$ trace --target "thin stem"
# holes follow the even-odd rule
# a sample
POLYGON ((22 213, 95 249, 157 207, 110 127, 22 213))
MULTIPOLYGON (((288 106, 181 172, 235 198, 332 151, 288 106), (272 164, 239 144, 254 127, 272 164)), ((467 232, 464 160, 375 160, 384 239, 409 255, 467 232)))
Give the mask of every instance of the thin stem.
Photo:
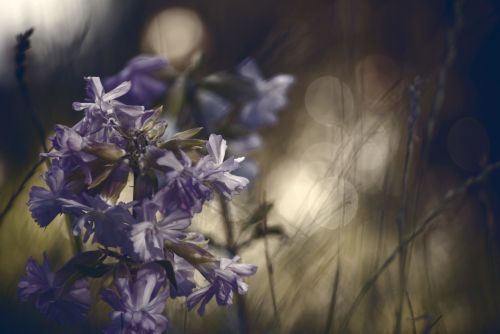
POLYGON ((24 188, 26 184, 31 178, 35 173, 39 166, 40 167, 45 161, 47 159, 42 157, 38 162, 34 164, 27 174, 26 174, 21 183, 16 190, 11 196, 8 201, 6 205, 0 214, 0 223, 2 222, 8 212, 12 207, 16 199, 20 194, 24 188))
MULTIPOLYGON (((269 250, 267 234, 267 211, 262 221, 264 236, 264 247, 266 262, 266 266, 267 270, 270 289, 273 306, 274 315, 278 328, 281 328, 281 321, 280 316, 278 311, 276 295, 275 289, 274 278, 274 270, 269 250)), ((264 195, 264 203, 266 203, 266 199, 264 195)))
MULTIPOLYGON (((415 127, 417 119, 420 113, 420 92, 419 87, 420 81, 419 77, 416 77, 410 87, 410 115, 408 121, 408 131, 405 154, 404 160, 401 196, 400 210, 397 221, 398 231, 398 237, 400 246, 402 244, 405 232, 405 225, 408 193, 409 173, 410 161, 412 156, 414 135, 415 127)), ((396 313, 396 320, 395 333, 398 334, 401 332, 403 307, 404 303, 404 296, 406 289, 406 249, 402 247, 400 254, 399 280, 400 282, 400 293, 398 307, 396 313)))
POLYGON ((459 187, 449 190, 441 200, 439 205, 429 212, 414 231, 399 244, 390 254, 375 273, 374 272, 361 288, 347 312, 339 332, 345 332, 353 315, 356 308, 360 304, 364 297, 374 285, 381 275, 397 257, 401 250, 406 248, 412 241, 425 232, 428 226, 447 208, 450 203, 458 197, 463 195, 472 187, 484 181, 491 173, 500 168, 500 161, 486 166, 480 174, 467 180, 459 187))
POLYGON ((408 291, 405 292, 407 301, 412 323, 412 332, 413 334, 417 334, 416 323, 416 321, 413 307, 408 291))
POLYGON ((330 298, 330 303, 328 315, 327 319, 324 333, 327 334, 331 332, 334 327, 334 323, 335 311, 337 297, 338 289, 340 278, 340 256, 338 262, 338 263, 335 275, 334 280, 331 299, 330 298))
MULTIPOLYGON (((222 216, 225 229, 226 237, 226 244, 225 248, 232 256, 236 255, 238 250, 238 246, 234 242, 234 228, 233 230, 234 223, 232 219, 229 204, 221 195, 219 198, 222 210, 222 216)), ((236 300, 240 333, 244 334, 249 332, 246 310, 246 305, 245 301, 244 296, 240 295, 236 295, 236 300)))
POLYGON ((65 223, 67 230, 69 234, 69 238, 72 239, 72 243, 73 249, 74 254, 78 254, 82 252, 83 250, 83 244, 79 236, 73 234, 73 229, 70 218, 69 216, 65 216, 65 223))

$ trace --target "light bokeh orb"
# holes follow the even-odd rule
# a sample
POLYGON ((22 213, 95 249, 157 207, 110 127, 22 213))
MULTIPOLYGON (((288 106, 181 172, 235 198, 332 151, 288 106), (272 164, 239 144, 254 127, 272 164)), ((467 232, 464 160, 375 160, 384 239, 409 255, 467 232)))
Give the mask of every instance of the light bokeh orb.
POLYGON ((182 66, 192 58, 201 49, 204 35, 204 28, 201 20, 197 13, 187 8, 176 7, 166 9, 153 17, 147 25, 143 39, 143 47, 147 50, 163 56, 174 66, 182 66))
POLYGON ((305 233, 314 233, 319 227, 333 229, 351 222, 356 214, 358 207, 358 195, 354 186, 343 178, 335 176, 325 177, 319 176, 313 164, 303 163, 296 161, 286 161, 273 170, 269 179, 274 181, 268 186, 269 199, 274 202, 277 213, 286 220, 286 224, 294 231, 300 230, 305 233))
POLYGON ((329 126, 347 123, 354 118, 354 99, 350 87, 334 76, 323 76, 312 81, 307 88, 305 96, 305 104, 307 112, 316 122, 325 126, 329 126))

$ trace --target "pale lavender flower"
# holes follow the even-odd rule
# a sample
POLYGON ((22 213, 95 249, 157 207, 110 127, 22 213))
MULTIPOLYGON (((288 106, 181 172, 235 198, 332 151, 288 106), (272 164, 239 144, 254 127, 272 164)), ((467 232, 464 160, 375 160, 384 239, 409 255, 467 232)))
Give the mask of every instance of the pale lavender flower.
POLYGON ((264 79, 254 60, 250 59, 244 62, 239 66, 238 71, 239 75, 253 82, 257 91, 257 98, 246 103, 241 110, 240 117, 241 122, 247 127, 251 129, 264 126, 274 125, 278 122, 277 113, 288 104, 286 94, 289 88, 294 82, 294 77, 290 75, 284 74, 277 75, 268 80, 264 79))
POLYGON ((224 159, 227 148, 226 141, 219 135, 211 134, 206 145, 209 154, 201 159, 196 166, 196 168, 200 175, 200 178, 211 183, 222 195, 228 198, 244 189, 248 184, 249 180, 244 177, 234 175, 232 172, 238 169, 240 164, 245 159, 231 157, 225 160, 224 159))
POLYGON ((184 152, 180 151, 181 157, 180 161, 172 152, 167 152, 157 160, 157 164, 165 167, 170 170, 166 175, 167 182, 160 191, 156 194, 155 199, 161 205, 162 211, 172 212, 178 209, 186 211, 192 214, 200 212, 204 202, 212 199, 214 190, 216 190, 227 198, 243 189, 248 183, 248 179, 231 173, 238 168, 243 158, 236 158, 231 157, 224 160, 227 145, 220 135, 211 135, 206 145, 208 154, 200 159, 193 168, 191 159, 184 152))
POLYGON ((83 321, 88 313, 91 300, 88 282, 83 279, 77 280, 70 287, 65 287, 65 281, 60 279, 60 276, 51 270, 46 253, 44 253, 44 260, 41 266, 32 258, 29 259, 26 266, 26 276, 22 277, 18 285, 20 300, 33 302, 38 310, 49 318, 63 324, 70 324, 83 321))
POLYGON ((121 102, 129 104, 135 104, 147 106, 151 106, 152 102, 166 91, 166 84, 152 76, 153 73, 166 68, 168 64, 164 58, 159 56, 141 55, 130 60, 124 69, 114 76, 105 79, 104 83, 105 89, 112 89, 127 81, 131 81, 131 88, 127 93, 119 98, 121 102))
POLYGON ((166 300, 169 296, 169 290, 164 287, 166 282, 165 278, 164 271, 161 267, 155 264, 149 264, 143 266, 137 273, 135 278, 124 268, 125 274, 115 278, 114 284, 117 292, 107 289, 102 292, 102 299, 113 308, 113 312, 111 313, 112 323, 106 328, 105 332, 111 334, 120 333, 151 334, 160 334, 167 329, 168 319, 163 314, 166 300))
POLYGON ((108 92, 105 92, 99 77, 86 77, 87 85, 87 92, 90 102, 73 102, 73 109, 78 110, 82 110, 86 113, 84 119, 78 123, 75 127, 79 133, 87 135, 98 136, 99 139, 105 139, 110 136, 109 132, 113 132, 113 128, 117 122, 116 117, 112 117, 119 111, 134 115, 144 112, 144 107, 127 105, 116 100, 127 93, 131 87, 130 80, 122 83, 108 92))
POLYGON ((161 260, 165 259, 164 248, 165 241, 169 241, 175 243, 186 237, 186 229, 191 223, 191 215, 184 211, 175 211, 167 215, 158 221, 157 216, 159 209, 159 205, 153 201, 145 200, 142 205, 141 210, 138 210, 139 216, 139 222, 134 225, 130 233, 130 237, 133 244, 134 250, 139 256, 141 260, 147 262, 155 260, 161 260))
POLYGON ((199 304, 198 313, 203 316, 206 304, 215 296, 216 300, 219 305, 231 305, 232 303, 233 292, 240 294, 246 294, 249 286, 243 281, 243 277, 251 276, 256 273, 257 267, 253 265, 238 263, 241 257, 237 256, 232 259, 221 259, 218 263, 218 267, 208 271, 210 275, 208 278, 210 284, 203 288, 193 292, 187 299, 187 305, 190 310, 199 304))
MULTIPOLYGON (((72 107, 76 110, 87 110, 100 112, 104 116, 112 113, 114 108, 123 106, 124 104, 115 100, 127 93, 131 87, 131 82, 127 80, 106 93, 99 77, 86 77, 87 85, 87 93, 90 100, 89 102, 74 102, 72 107)), ((144 109, 144 107, 136 107, 139 108, 144 109)))

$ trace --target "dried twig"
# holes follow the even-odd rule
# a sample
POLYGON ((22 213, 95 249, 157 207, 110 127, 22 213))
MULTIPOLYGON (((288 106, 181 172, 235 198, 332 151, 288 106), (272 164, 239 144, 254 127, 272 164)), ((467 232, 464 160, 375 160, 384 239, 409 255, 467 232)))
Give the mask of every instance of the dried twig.
POLYGON ((413 334, 417 334, 416 323, 416 321, 413 307, 408 291, 405 291, 405 293, 407 301, 411 319, 412 323, 412 332, 413 334))
MULTIPOLYGON (((403 174, 400 209, 397 221, 398 231, 398 239, 401 246, 405 232, 405 224, 407 204, 409 175, 410 161, 412 156, 413 150, 414 132, 417 119, 420 113, 420 91, 419 86, 421 81, 419 77, 416 77, 410 86, 410 115, 408 121, 408 130, 403 169, 403 174)), ((400 266, 399 270, 400 290, 399 302, 396 314, 396 324, 395 333, 399 334, 401 332, 404 297, 406 289, 406 277, 405 273, 406 269, 406 253, 405 249, 402 249, 400 255, 400 266)))
POLYGON ((18 84, 20 92, 23 98, 23 101, 39 138, 41 145, 46 153, 48 150, 46 142, 46 134, 42 123, 37 115, 37 113, 33 104, 31 98, 25 79, 25 67, 26 53, 30 47, 30 40, 35 28, 31 28, 25 32, 18 35, 17 37, 16 54, 15 58, 16 62, 16 69, 15 74, 18 84))

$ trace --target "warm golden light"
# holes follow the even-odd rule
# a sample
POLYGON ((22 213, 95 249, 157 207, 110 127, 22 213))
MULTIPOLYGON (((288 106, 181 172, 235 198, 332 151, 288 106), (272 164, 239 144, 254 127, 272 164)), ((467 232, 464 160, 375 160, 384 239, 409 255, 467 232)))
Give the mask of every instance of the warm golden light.
POLYGON ((147 26, 143 40, 143 47, 147 50, 163 56, 172 64, 180 66, 190 59, 201 48, 204 35, 204 31, 203 24, 197 14, 191 10, 184 8, 170 8, 161 12, 152 18, 147 26))
POLYGON ((350 120, 354 117, 354 99, 350 88, 344 83, 337 78, 332 76, 323 76, 311 82, 307 89, 305 97, 305 104, 308 114, 317 122, 322 125, 329 126, 341 124, 350 120))

